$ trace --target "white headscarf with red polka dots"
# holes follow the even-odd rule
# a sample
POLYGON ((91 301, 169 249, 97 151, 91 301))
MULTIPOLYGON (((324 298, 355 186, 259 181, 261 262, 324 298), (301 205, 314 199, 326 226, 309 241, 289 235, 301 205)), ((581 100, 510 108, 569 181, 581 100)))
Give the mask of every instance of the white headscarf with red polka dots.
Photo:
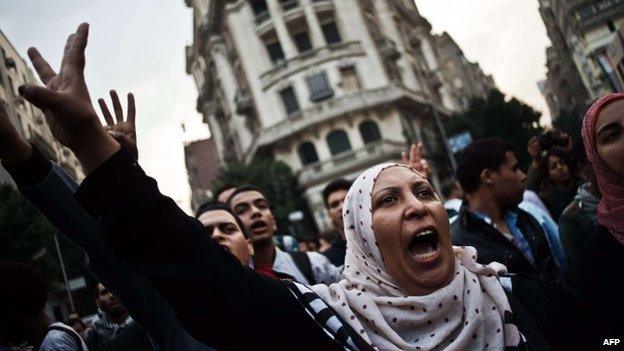
POLYGON ((322 285, 313 286, 312 290, 330 306, 357 332, 374 347, 381 350, 501 350, 508 346, 518 345, 521 337, 515 325, 511 324, 511 309, 502 287, 495 276, 504 266, 497 264, 486 266, 476 263, 476 250, 471 247, 453 247, 456 259, 454 280, 448 285, 426 296, 407 296, 388 274, 375 240, 372 223, 372 209, 371 200, 373 185, 379 173, 389 167, 405 165, 384 164, 370 168, 358 177, 347 194, 343 211, 347 248, 345 262, 344 279, 330 286, 322 285))

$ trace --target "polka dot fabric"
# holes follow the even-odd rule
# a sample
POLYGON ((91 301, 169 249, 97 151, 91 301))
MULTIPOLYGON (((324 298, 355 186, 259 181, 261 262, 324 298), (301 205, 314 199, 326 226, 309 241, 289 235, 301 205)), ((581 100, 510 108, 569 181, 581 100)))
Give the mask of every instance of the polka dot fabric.
POLYGON ((514 346, 520 343, 521 336, 514 324, 505 324, 505 313, 512 314, 504 292, 495 275, 505 267, 499 264, 483 265, 476 263, 476 250, 471 247, 454 247, 455 257, 455 276, 449 285, 426 296, 407 296, 388 274, 383 259, 376 243, 372 221, 372 210, 371 199, 373 186, 378 175, 386 168, 395 166, 408 167, 400 164, 383 164, 371 168, 359 176, 347 194, 343 211, 347 248, 343 280, 330 286, 322 285, 313 286, 312 290, 330 306, 358 333, 377 350, 501 350, 508 346, 514 346))

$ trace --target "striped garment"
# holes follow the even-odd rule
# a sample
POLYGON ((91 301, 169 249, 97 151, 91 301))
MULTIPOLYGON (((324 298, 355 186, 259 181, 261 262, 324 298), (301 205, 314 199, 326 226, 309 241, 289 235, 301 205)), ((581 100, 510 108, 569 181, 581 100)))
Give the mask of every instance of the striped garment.
POLYGON ((328 336, 344 347, 345 350, 352 351, 373 351, 374 349, 346 323, 342 319, 341 317, 307 286, 296 282, 291 281, 287 283, 289 289, 304 308, 307 313, 315 320, 328 336))

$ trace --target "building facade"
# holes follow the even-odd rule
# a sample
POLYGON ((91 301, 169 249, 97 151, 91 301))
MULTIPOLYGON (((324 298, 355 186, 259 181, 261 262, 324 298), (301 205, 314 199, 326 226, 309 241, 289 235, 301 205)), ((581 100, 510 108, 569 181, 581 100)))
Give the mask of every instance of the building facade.
MULTIPOLYGON (((49 159, 59 163, 74 179, 81 180, 84 176, 78 161, 70 150, 59 143, 54 139, 46 122, 43 112, 19 96, 17 89, 22 84, 39 84, 32 71, 4 34, 0 30, 0 98, 6 102, 8 106, 9 118, 18 131, 22 135, 30 142, 37 146, 40 151, 49 159)), ((0 182, 11 182, 10 178, 4 169, 0 165, 0 182)))
MULTIPOLYGON (((461 70, 464 66, 476 76, 478 68, 468 63, 457 64, 457 72, 446 74, 446 61, 457 59, 457 51, 449 50, 448 35, 441 39, 432 34, 430 24, 422 17, 412 0, 186 0, 186 5, 193 9, 194 43, 186 48, 187 72, 193 76, 199 91, 197 108, 210 128, 221 162, 240 160, 249 161, 256 155, 268 156, 285 162, 293 169, 319 227, 324 230, 328 222, 320 191, 330 180, 341 177, 353 179, 366 168, 378 163, 399 160, 401 152, 412 142, 423 141, 434 171, 433 183, 452 175, 439 120, 448 117, 464 105, 461 99, 474 84, 467 82, 461 70)), ((493 82, 481 73, 477 80, 493 82)))
POLYGON ((185 156, 185 160, 191 192, 191 208, 195 210, 200 205, 208 200, 212 197, 212 182, 216 179, 218 172, 219 158, 218 160, 217 149, 213 138, 194 141, 189 143, 184 146, 185 156))
POLYGON ((547 50, 547 66, 548 72, 545 81, 539 83, 554 120, 562 110, 581 112, 595 99, 609 93, 622 90, 622 86, 618 80, 613 66, 609 59, 607 48, 617 35, 617 30, 624 22, 624 0, 539 0, 540 12, 552 44, 547 50))

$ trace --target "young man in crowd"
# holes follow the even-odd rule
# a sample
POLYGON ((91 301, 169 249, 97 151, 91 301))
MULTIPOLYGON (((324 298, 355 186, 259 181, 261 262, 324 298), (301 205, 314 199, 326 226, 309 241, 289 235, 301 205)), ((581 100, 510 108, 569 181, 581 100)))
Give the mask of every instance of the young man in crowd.
POLYGON ((197 210, 195 216, 203 225, 208 235, 216 240, 218 244, 234 255, 244 266, 249 266, 252 260, 254 253, 254 248, 247 231, 241 220, 236 216, 232 212, 224 203, 218 202, 209 202, 200 206, 197 210))
POLYGON ((46 283, 42 275, 36 268, 24 263, 0 262, 0 345, 13 345, 18 346, 24 344, 33 345, 35 350, 42 351, 88 351, 87 347, 77 332, 70 327, 62 323, 56 323, 46 315, 44 309, 47 299, 46 283))
POLYGON ((526 175, 520 170, 517 159, 508 144, 499 140, 490 139, 473 142, 463 153, 457 171, 457 178, 465 192, 468 200, 461 209, 457 219, 452 226, 452 238, 455 245, 475 246, 479 255, 477 260, 482 263, 499 262, 507 266, 510 272, 527 274, 540 280, 547 280, 557 276, 556 268, 543 230, 537 221, 530 215, 517 207, 522 200, 526 175))
POLYGON ((564 331, 573 329, 570 311, 575 310, 577 306, 571 292, 562 282, 551 252, 544 230, 534 217, 518 207, 523 198, 525 175, 520 169, 516 158, 508 143, 495 139, 474 141, 462 154, 456 174, 468 200, 464 202, 457 218, 450 227, 453 245, 462 245, 475 247, 478 253, 477 262, 484 264, 498 262, 505 265, 509 273, 513 274, 510 286, 511 292, 522 301, 536 321, 544 322, 538 325, 554 349, 563 349, 567 346, 564 331))
POLYGON ((336 179, 327 184, 322 193, 324 202, 330 218, 332 227, 340 234, 336 236, 331 243, 331 247, 322 253, 336 266, 340 266, 344 265, 346 250, 346 241, 344 233, 342 208, 348 191, 352 184, 353 183, 345 179, 336 179))
POLYGON ((128 313, 121 304, 105 286, 98 282, 97 290, 96 304, 98 308, 98 315, 94 320, 91 328, 85 337, 85 341, 90 351, 96 351, 104 349, 114 339, 133 322, 128 313))
POLYGON ((253 267, 256 271, 278 279, 287 276, 296 281, 305 284, 325 283, 330 284, 339 280, 342 272, 329 262, 327 258, 316 252, 303 253, 299 252, 287 253, 278 248, 273 240, 277 227, 269 202, 260 189, 250 186, 242 186, 235 190, 228 201, 228 205, 235 215, 241 219, 248 233, 253 244, 254 252, 253 267))

